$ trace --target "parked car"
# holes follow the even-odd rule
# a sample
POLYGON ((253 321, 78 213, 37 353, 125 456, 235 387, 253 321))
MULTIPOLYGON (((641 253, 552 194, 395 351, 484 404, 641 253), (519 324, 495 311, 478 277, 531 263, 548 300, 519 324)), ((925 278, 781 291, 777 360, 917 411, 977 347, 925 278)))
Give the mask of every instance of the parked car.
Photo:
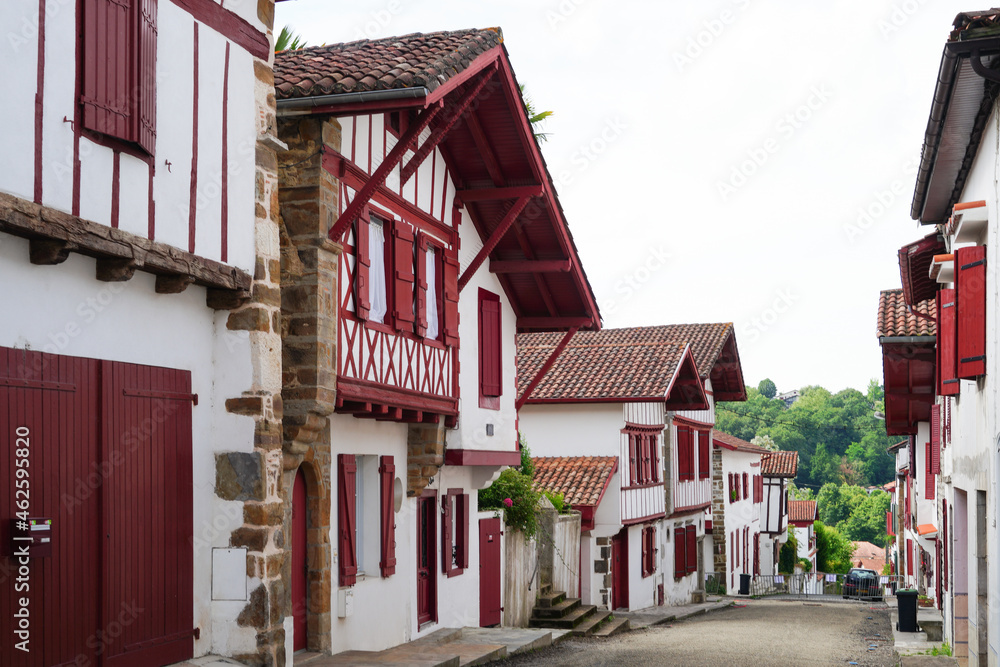
POLYGON ((874 570, 861 568, 851 568, 844 579, 843 598, 856 598, 860 599, 865 598, 878 600, 882 600, 883 596, 883 591, 878 574, 874 570))

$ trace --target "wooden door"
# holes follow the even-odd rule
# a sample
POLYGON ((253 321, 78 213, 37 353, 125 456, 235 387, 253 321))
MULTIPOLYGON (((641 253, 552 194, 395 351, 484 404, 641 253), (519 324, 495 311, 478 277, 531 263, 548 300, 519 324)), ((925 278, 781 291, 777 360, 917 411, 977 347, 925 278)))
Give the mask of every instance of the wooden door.
POLYGON ((418 498, 417 555, 417 618, 419 626, 436 620, 436 567, 435 563, 436 505, 436 499, 432 491, 428 495, 418 498))
POLYGON ((628 609, 629 603, 628 550, 628 528, 624 527, 612 540, 612 610, 621 609, 628 609))
POLYGON ((502 608, 501 599, 501 519, 497 518, 479 520, 480 573, 480 627, 486 627, 500 624, 502 608))
POLYGON ((296 472, 293 489, 292 516, 292 553, 291 598, 293 621, 293 650, 297 651, 307 648, 307 623, 306 619, 307 601, 307 499, 305 475, 301 467, 296 472))

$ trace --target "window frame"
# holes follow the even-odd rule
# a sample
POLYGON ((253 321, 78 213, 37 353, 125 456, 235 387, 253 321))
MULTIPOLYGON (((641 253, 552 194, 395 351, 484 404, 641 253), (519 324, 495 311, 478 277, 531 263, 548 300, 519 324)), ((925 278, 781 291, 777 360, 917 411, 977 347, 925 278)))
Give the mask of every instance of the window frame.
POLYGON ((479 408, 494 410, 500 410, 500 402, 503 395, 503 308, 500 294, 479 287, 478 294, 477 322, 478 334, 478 378, 479 408), (497 385, 497 394, 487 393, 492 391, 485 386, 486 364, 490 362, 485 344, 484 303, 496 303, 497 313, 495 336, 496 344, 495 354, 497 385))
POLYGON ((469 547, 470 500, 468 494, 461 488, 450 488, 441 495, 443 521, 441 521, 441 541, 442 551, 441 558, 442 572, 449 578, 461 575, 469 566, 470 555, 469 547))

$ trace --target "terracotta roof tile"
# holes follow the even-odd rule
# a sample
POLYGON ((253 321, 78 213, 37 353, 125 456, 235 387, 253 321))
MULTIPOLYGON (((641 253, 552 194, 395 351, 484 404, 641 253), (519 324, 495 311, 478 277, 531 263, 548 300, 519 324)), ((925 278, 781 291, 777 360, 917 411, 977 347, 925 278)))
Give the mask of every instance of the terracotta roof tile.
POLYGON ((790 522, 801 521, 806 521, 811 522, 816 520, 817 516, 816 500, 789 500, 788 505, 788 519, 790 522))
MULTIPOLYGON (((881 290, 878 311, 878 337, 935 336, 936 332, 935 322, 913 314, 905 302, 902 289, 881 290)), ((936 306, 933 299, 928 299, 918 303, 913 310, 931 318, 935 317, 936 306)))
POLYGON ((992 8, 987 10, 958 13, 953 23, 954 29, 948 37, 951 41, 972 39, 1000 34, 1000 8, 992 8))
POLYGON ((851 559, 853 566, 874 570, 876 573, 881 574, 886 563, 885 552, 883 548, 869 542, 861 541, 851 542, 855 549, 851 559))
POLYGON ((778 451, 776 452, 770 452, 762 457, 761 470, 763 475, 769 477, 795 477, 797 473, 798 456, 798 452, 794 451, 778 451))
POLYGON ((716 429, 713 432, 713 441, 722 444, 722 446, 734 449, 742 452, 758 454, 765 454, 770 453, 770 450, 753 444, 723 432, 716 429))
POLYGON ((282 52, 276 55, 274 69, 275 86, 277 98, 295 98, 363 91, 419 87, 433 90, 453 76, 463 71, 481 54, 500 44, 503 40, 500 28, 487 28, 427 33, 415 33, 403 36, 335 44, 282 52))
MULTIPOLYGON (((686 344, 690 344, 693 357, 701 378, 707 378, 734 327, 730 322, 729 323, 688 324, 581 331, 576 333, 557 361, 531 395, 532 399, 664 396, 686 344)), ((559 332, 518 334, 517 339, 518 385, 522 392, 565 335, 559 332)))
POLYGON ((536 488, 563 494, 564 500, 573 506, 582 505, 597 506, 602 494, 617 466, 618 457, 594 457, 581 456, 577 457, 533 457, 535 468, 534 478, 536 488))

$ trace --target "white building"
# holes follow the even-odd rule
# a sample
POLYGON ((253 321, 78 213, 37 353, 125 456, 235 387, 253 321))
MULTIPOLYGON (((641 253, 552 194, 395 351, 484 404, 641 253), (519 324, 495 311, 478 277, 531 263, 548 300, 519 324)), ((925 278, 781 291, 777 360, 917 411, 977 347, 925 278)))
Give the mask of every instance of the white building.
MULTIPOLYGON (((706 511, 711 505, 711 431, 714 420, 713 394, 730 401, 745 398, 732 324, 709 324, 629 328, 576 334, 524 401, 518 424, 534 454, 547 457, 618 457, 618 466, 600 503, 584 514, 585 530, 589 513, 592 528, 584 536, 581 561, 587 565, 581 588, 583 602, 613 609, 636 609, 661 604, 685 604, 704 586, 703 547, 706 511)), ((518 336, 518 370, 520 378, 531 378, 559 345, 559 337, 548 333, 518 336)))
MULTIPOLYGON (((118 2, 87 0, 78 3, 14 1, 0 4, 0 20, 9 30, 4 59, 6 94, 0 113, 0 281, 5 287, 0 301, 0 451, 4 460, 23 459, 25 502, 19 507, 10 493, 0 499, 3 515, 29 514, 49 528, 50 542, 24 564, 30 569, 30 591, 0 586, 0 607, 13 610, 22 600, 31 610, 31 628, 18 642, 45 663, 160 665, 209 653, 252 656, 271 663, 282 640, 282 622, 266 613, 270 599, 281 601, 281 461, 280 338, 277 331, 278 231, 271 200, 277 182, 270 35, 274 3, 118 2), (129 628, 113 635, 105 630, 120 622, 129 628)), ((0 619, 5 664, 10 664, 13 612, 0 619)), ((6 544, 11 538, 6 522, 0 530, 6 544)))
POLYGON ((787 540, 788 514, 788 480, 794 479, 797 474, 798 452, 792 451, 776 451, 762 456, 761 473, 763 477, 763 493, 760 505, 760 520, 761 542, 759 558, 760 562, 761 574, 766 575, 778 574, 778 559, 781 547, 787 540))
POLYGON ((796 540, 797 548, 797 558, 809 561, 810 565, 809 571, 816 572, 817 568, 816 556, 817 552, 814 523, 817 519, 817 508, 816 501, 808 500, 788 500, 788 521, 793 530, 793 534, 796 540))

